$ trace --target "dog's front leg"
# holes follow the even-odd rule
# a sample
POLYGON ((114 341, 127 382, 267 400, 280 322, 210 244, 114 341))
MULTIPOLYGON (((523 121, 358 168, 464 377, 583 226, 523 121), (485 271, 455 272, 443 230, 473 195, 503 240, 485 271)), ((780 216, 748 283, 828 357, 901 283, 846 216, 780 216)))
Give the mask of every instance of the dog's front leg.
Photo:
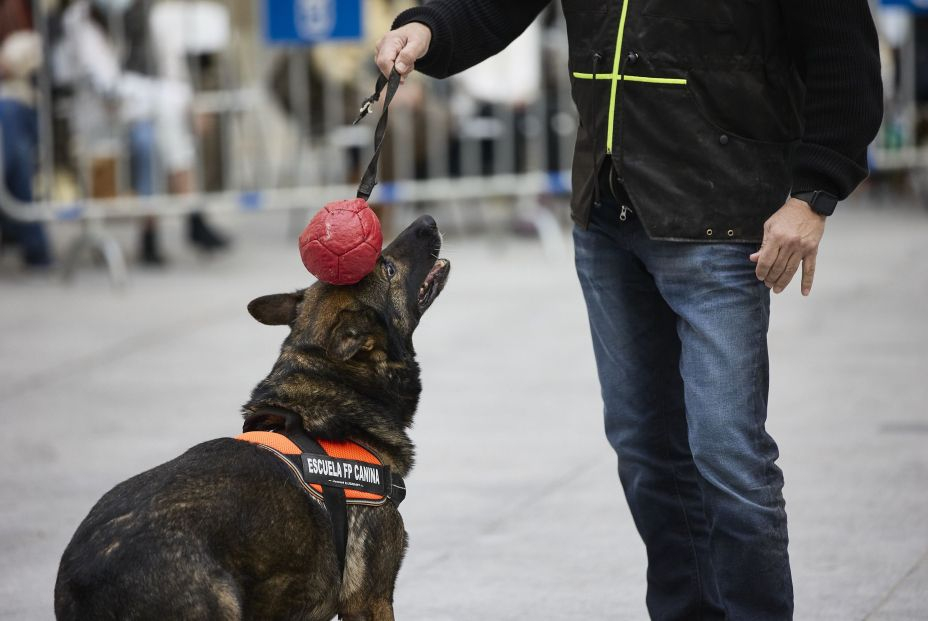
POLYGON ((392 604, 391 602, 384 600, 380 600, 373 603, 367 611, 343 614, 342 621, 395 621, 392 604))
POLYGON ((371 614, 371 621, 394 621, 394 616, 392 602, 384 600, 381 600, 372 607, 371 614))

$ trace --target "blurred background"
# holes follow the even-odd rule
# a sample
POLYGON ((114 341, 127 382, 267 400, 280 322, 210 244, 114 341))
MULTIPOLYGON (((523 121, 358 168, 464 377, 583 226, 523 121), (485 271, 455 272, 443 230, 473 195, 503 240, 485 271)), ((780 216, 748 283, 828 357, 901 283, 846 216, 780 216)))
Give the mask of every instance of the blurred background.
MULTIPOLYGON (((113 485, 208 438, 237 433, 240 406, 271 367, 286 331, 256 324, 244 310, 250 298, 312 284, 298 257, 296 238, 312 214, 329 200, 352 197, 373 149, 374 116, 351 125, 376 80, 372 48, 399 11, 416 3, 384 0, 0 0, 0 490, 0 619, 48 619, 58 558, 77 525, 96 500, 113 485)), ((425 390, 413 435, 420 453, 403 510, 412 543, 396 592, 398 619, 644 619, 644 556, 615 477, 615 458, 601 434, 600 403, 582 298, 574 277, 567 205, 577 115, 569 94, 566 36, 556 2, 507 51, 450 80, 410 77, 393 101, 379 184, 371 197, 388 239, 422 212, 437 217, 453 267, 449 285, 416 334, 425 390)), ((781 445, 799 619, 927 619, 928 615, 928 326, 928 1, 871 2, 881 39, 885 106, 884 125, 870 150, 871 176, 828 222, 812 298, 801 299, 795 285, 774 300, 771 330, 772 385, 769 428, 781 445)))

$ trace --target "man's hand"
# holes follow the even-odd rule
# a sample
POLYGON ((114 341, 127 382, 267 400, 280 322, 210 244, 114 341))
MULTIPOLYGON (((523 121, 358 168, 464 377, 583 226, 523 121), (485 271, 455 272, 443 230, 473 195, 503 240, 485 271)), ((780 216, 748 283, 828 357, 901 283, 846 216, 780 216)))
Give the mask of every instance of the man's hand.
POLYGON ((750 260, 757 263, 756 276, 777 294, 784 290, 795 274, 801 262, 802 266, 801 292, 805 297, 810 294, 814 276, 816 259, 819 245, 824 232, 826 217, 814 212, 807 202, 792 197, 767 220, 764 226, 764 236, 760 250, 750 256, 750 260))
POLYGON ((428 51, 432 35, 431 30, 422 23, 412 22, 386 34, 378 43, 375 48, 375 61, 383 75, 388 76, 394 67, 404 79, 414 68, 414 63, 428 51))

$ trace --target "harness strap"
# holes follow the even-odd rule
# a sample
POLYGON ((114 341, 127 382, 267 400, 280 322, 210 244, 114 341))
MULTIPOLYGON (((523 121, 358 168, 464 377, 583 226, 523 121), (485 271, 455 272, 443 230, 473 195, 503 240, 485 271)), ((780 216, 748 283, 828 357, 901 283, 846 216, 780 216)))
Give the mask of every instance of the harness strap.
POLYGON ((323 500, 331 521, 333 530, 333 540, 339 565, 340 575, 344 576, 346 561, 347 549, 348 527, 347 505, 344 493, 340 489, 328 486, 323 486, 323 500))
MULTIPOLYGON (((257 413, 247 418, 243 427, 243 432, 277 431, 281 437, 287 437, 300 453, 285 449, 279 452, 286 454, 301 473, 303 481, 321 495, 322 487, 326 485, 344 489, 349 504, 379 505, 388 498, 398 507, 407 495, 404 479, 382 463, 376 455, 359 443, 324 440, 317 440, 309 436, 302 427, 302 420, 295 413, 285 409, 266 406, 257 413), (338 469, 343 471, 344 476, 339 476, 338 469)), ((260 440, 248 439, 266 444, 268 440, 274 445, 274 435, 269 435, 260 440)))
POLYGON ((388 108, 399 87, 402 78, 395 68, 391 71, 389 78, 379 75, 377 81, 374 94, 364 100, 360 109, 359 115, 353 124, 359 123, 371 110, 373 103, 379 101, 381 91, 387 87, 383 108, 383 112, 376 126, 374 140, 375 147, 373 156, 362 177, 356 197, 368 200, 377 182, 377 174, 378 164, 386 132, 388 116, 388 108))
MULTIPOLYGON (((348 530, 347 501, 346 494, 349 490, 356 491, 357 487, 337 478, 320 474, 312 475, 311 462, 332 464, 337 462, 346 467, 368 465, 362 462, 332 456, 319 442, 307 434, 298 415, 290 410, 268 406, 246 419, 243 428, 244 433, 277 430, 299 450, 301 454, 293 454, 293 449, 281 450, 266 444, 272 453, 286 461, 308 491, 320 491, 333 528, 333 539, 341 573, 344 575, 346 561, 348 530)), ((383 501, 388 498, 398 506, 405 496, 405 485, 401 476, 392 476, 388 466, 378 466, 376 472, 380 475, 383 494, 383 501)), ((377 498, 373 494, 358 492, 361 497, 377 498)), ((358 450, 375 459, 372 454, 358 446, 358 450)), ((368 501, 361 500, 356 502, 363 503, 368 501)), ((272 437, 276 434, 265 434, 272 437)))
MULTIPOLYGON (((245 432, 257 430, 261 427, 274 426, 283 422, 283 433, 289 439, 305 454, 327 455, 319 443, 306 433, 299 415, 283 408, 267 407, 246 420, 242 428, 245 432)), ((340 488, 324 485, 322 489, 323 501, 331 521, 333 532, 333 540, 341 576, 344 576, 346 562, 348 529, 347 504, 344 492, 340 488)))

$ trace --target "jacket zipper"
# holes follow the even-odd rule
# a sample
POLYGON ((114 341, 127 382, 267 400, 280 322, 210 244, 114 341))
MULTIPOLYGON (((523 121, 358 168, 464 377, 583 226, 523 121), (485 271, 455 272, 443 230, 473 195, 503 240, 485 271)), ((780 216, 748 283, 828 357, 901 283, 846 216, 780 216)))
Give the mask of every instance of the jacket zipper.
POLYGON ((618 28, 612 72, 613 77, 611 86, 607 128, 607 136, 606 153, 611 155, 614 133, 614 118, 615 114, 617 89, 619 72, 621 66, 622 50, 627 14, 629 0, 622 0, 622 6, 620 20, 618 28))
MULTIPOLYGON (((619 199, 619 194, 616 190, 614 183, 615 177, 614 171, 610 169, 609 180, 609 187, 614 197, 620 204, 619 220, 623 223, 627 221, 629 213, 634 213, 633 209, 627 205, 623 201, 619 199)), ((622 194, 627 196, 627 192, 622 194)))
MULTIPOLYGON (((599 153, 599 143, 598 132, 592 131, 593 140, 592 157, 592 164, 594 200, 593 205, 594 208, 599 208, 601 204, 601 193, 599 185, 599 169, 597 165, 599 153)), ((602 56, 598 51, 593 51, 593 84, 594 84, 602 56)), ((595 97, 590 96, 590 108, 592 108, 592 113, 588 118, 595 119, 596 109, 595 97)), ((591 130, 596 129, 591 126, 591 130)))

